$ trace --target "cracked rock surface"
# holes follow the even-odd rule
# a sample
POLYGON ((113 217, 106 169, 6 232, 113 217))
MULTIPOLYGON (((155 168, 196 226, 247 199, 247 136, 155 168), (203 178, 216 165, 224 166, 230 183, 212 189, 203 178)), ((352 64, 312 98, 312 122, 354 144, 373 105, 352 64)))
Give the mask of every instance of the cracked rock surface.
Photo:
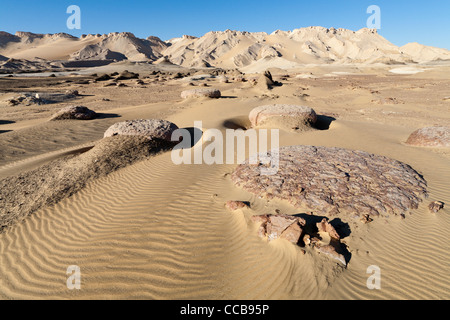
POLYGON ((406 144, 414 146, 435 147, 439 147, 450 148, 450 127, 428 127, 417 130, 410 135, 406 142, 406 144))
POLYGON ((425 179, 417 172, 407 164, 382 156, 375 155, 360 151, 354 151, 335 147, 292 146, 280 148, 279 153, 279 169, 275 175, 261 175, 262 168, 268 165, 260 163, 255 165, 249 164, 248 159, 233 171, 231 178, 236 185, 258 196, 274 199, 286 200, 295 207, 310 210, 316 213, 330 216, 348 214, 353 217, 388 215, 402 215, 409 210, 417 208, 423 197, 427 196, 425 179))

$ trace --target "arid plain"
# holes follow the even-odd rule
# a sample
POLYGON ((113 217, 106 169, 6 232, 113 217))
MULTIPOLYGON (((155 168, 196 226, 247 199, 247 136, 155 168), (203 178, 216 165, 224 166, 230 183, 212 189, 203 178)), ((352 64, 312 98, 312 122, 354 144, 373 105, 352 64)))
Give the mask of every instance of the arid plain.
MULTIPOLYGON (((365 30, 364 49, 347 53, 359 61, 337 61, 337 52, 330 63, 311 42, 314 54, 303 51, 284 59, 295 46, 291 42, 305 39, 272 40, 287 34, 275 33, 255 44, 241 39, 235 46, 230 31, 215 34, 214 38, 232 44, 219 57, 204 59, 187 56, 211 45, 184 43, 184 50, 191 45, 198 49, 180 55, 181 41, 196 41, 185 36, 151 58, 118 59, 106 45, 76 53, 81 61, 90 61, 86 52, 115 57, 117 61, 98 66, 62 65, 55 69, 48 64, 68 57, 76 40, 60 39, 62 52, 43 58, 49 40, 26 51, 6 43, 0 54, 9 57, 23 51, 6 66, 24 72, 32 64, 43 72, 23 73, 0 77, 0 269, 0 299, 358 299, 450 299, 449 254, 450 155, 448 131, 443 134, 444 146, 417 146, 405 143, 413 132, 426 127, 450 128, 450 66, 445 51, 422 50, 422 60, 417 56, 393 53, 391 48, 379 45, 379 36, 365 30), (202 132, 214 128, 224 133, 230 129, 251 129, 249 114, 256 107, 274 104, 307 106, 316 112, 318 123, 307 130, 279 129, 279 146, 311 146, 357 150, 399 161, 413 170, 416 177, 426 181, 418 206, 395 212, 366 215, 344 209, 336 214, 323 214, 320 208, 308 205, 303 209, 280 197, 257 194, 236 184, 233 177, 238 164, 174 164, 170 146, 149 146, 143 141, 119 141, 117 137, 104 138, 105 131, 116 123, 135 119, 163 119, 192 132, 195 122, 202 122, 202 132), (258 225, 252 217, 258 215, 286 215, 302 217, 308 223, 326 217, 337 230, 345 259, 344 264, 306 243, 305 237, 298 246, 283 239, 268 240, 258 237, 258 225), (49 120, 61 109, 70 105, 84 106, 98 113, 93 120, 49 120), (81 269, 81 290, 68 290, 66 269, 74 264, 81 269), (370 290, 367 285, 369 266, 377 266, 381 271, 381 289, 370 290), (194 89, 218 89, 221 97, 181 97, 182 92, 194 89), (366 46, 377 44, 391 53, 368 57, 366 46), (433 200, 446 204, 440 211, 432 212, 428 206, 433 200), (230 200, 246 204, 234 210, 225 204, 230 200), (242 54, 241 46, 254 47, 242 54), (261 50, 271 52, 262 58, 261 50), (42 58, 31 63, 31 56, 42 58)), ((348 32, 332 30, 337 36, 327 35, 331 52, 336 46, 335 41, 348 32)), ((331 232, 318 232, 319 241, 326 242, 331 232)), ((192 142, 204 149, 212 142, 203 140, 192 142)), ((384 193, 379 193, 377 201, 386 207, 384 193)), ((91 36, 91 46, 104 40, 91 36)), ((355 196, 343 200, 351 203, 360 201, 355 196)))

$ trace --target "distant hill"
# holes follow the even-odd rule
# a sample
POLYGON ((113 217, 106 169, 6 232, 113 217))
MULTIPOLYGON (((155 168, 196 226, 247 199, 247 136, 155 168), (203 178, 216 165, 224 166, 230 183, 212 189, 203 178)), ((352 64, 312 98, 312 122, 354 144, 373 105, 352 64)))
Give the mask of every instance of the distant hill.
POLYGON ((399 64, 445 60, 450 60, 450 50, 425 46, 417 43, 411 43, 401 47, 396 46, 378 34, 376 30, 364 28, 358 31, 319 27, 310 27, 286 31, 278 30, 272 33, 236 31, 229 30, 209 32, 201 37, 185 36, 165 41, 153 36, 144 39, 138 38, 129 32, 91 35, 84 35, 79 38, 63 33, 55 34, 36 34, 29 32, 18 32, 14 35, 0 31, 0 55, 11 58, 33 60, 37 59, 56 60, 104 60, 119 61, 123 60, 171 63, 187 67, 198 66, 210 66, 228 68, 237 68, 241 70, 258 72, 272 66, 286 69, 305 64, 372 64, 376 63, 389 64, 399 64))

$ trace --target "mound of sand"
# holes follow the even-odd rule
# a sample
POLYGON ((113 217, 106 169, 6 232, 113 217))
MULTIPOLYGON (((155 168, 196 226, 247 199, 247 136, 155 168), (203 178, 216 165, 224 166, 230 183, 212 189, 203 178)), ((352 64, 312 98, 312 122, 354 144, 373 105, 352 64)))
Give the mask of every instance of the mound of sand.
POLYGON ((174 145, 164 140, 156 139, 150 140, 144 137, 134 136, 119 136, 102 139, 93 148, 78 155, 62 158, 51 162, 31 171, 0 180, 0 230, 12 225, 44 206, 52 205, 74 194, 86 186, 88 182, 155 154, 169 149, 174 145))
POLYGON ((84 106, 69 106, 63 108, 54 115, 52 116, 51 121, 60 120, 89 120, 93 119, 97 116, 96 112, 84 106))
POLYGON ((261 166, 249 164, 249 160, 238 166, 232 174, 232 181, 237 185, 254 194, 272 199, 276 198, 286 200, 296 207, 327 215, 349 214, 353 217, 359 217, 365 214, 375 216, 392 214, 397 215, 403 215, 411 209, 416 209, 426 194, 426 181, 413 169, 407 165, 398 161, 360 151, 351 151, 347 149, 306 146, 293 146, 280 148, 279 153, 279 169, 276 175, 261 175, 261 166))
POLYGON ((428 127, 419 129, 412 133, 407 139, 406 144, 416 146, 431 147, 435 147, 450 148, 450 127, 443 126, 445 127, 428 127))
POLYGON ((184 99, 191 98, 199 98, 203 97, 212 98, 220 98, 221 94, 220 90, 216 89, 208 88, 200 88, 202 89, 198 89, 186 90, 181 93, 181 97, 184 99))
POLYGON ((400 50, 406 54, 408 54, 411 58, 417 62, 425 62, 435 60, 443 60, 450 59, 450 51, 445 49, 422 45, 418 43, 410 43, 400 47, 400 50))
POLYGON ((141 136, 151 140, 158 139, 170 142, 171 140, 172 134, 178 127, 174 124, 170 122, 165 120, 155 119, 148 119, 146 120, 134 120, 116 123, 106 130, 103 137, 109 137, 118 135, 135 136, 141 136))
POLYGON ((289 130, 303 130, 311 128, 317 122, 317 116, 314 110, 308 107, 304 106, 277 104, 265 105, 254 108, 249 114, 249 119, 253 127, 258 127, 281 128, 289 130))

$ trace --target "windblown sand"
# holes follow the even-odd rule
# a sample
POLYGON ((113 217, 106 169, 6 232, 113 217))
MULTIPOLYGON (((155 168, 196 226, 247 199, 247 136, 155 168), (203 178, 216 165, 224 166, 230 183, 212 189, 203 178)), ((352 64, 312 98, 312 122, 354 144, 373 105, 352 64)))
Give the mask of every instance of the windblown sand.
POLYGON ((450 149, 412 147, 404 143, 412 132, 422 127, 450 125, 450 101, 442 99, 449 95, 449 68, 438 68, 414 74, 395 74, 384 68, 309 67, 281 81, 276 70, 272 70, 275 80, 283 82, 282 86, 265 91, 244 82, 223 83, 214 78, 195 81, 222 90, 222 99, 181 99, 180 92, 193 88, 180 79, 154 83, 146 78, 144 86, 135 84, 135 80, 123 81, 128 87, 103 87, 103 83, 80 85, 62 81, 79 77, 33 79, 1 78, 0 106, 0 178, 10 178, 36 170, 68 156, 77 157, 78 150, 96 145, 108 127, 117 122, 136 119, 159 118, 169 120, 181 128, 192 128, 195 121, 203 121, 203 129, 214 128, 224 131, 229 127, 246 127, 249 111, 258 106, 277 103, 310 106, 328 125, 321 129, 302 132, 280 131, 280 145, 311 145, 359 150, 405 162, 426 178, 429 197, 403 219, 397 216, 377 217, 369 225, 350 219, 342 222, 348 224, 349 230, 341 240, 348 247, 351 257, 345 269, 326 257, 313 252, 302 253, 301 249, 282 239, 266 243, 257 236, 257 226, 251 222, 251 216, 257 214, 305 214, 282 200, 260 198, 235 186, 229 177, 237 165, 174 165, 170 152, 155 155, 91 181, 80 191, 54 205, 43 207, 31 215, 4 229, 0 236, 0 299, 346 299, 450 299, 450 288, 448 231, 450 227, 450 149), (99 118, 87 121, 48 121, 52 115, 69 103, 23 106, 10 106, 4 101, 18 92, 29 91, 63 92, 74 88, 81 93, 76 102, 98 112, 99 118), (72 265, 80 266, 81 273, 81 290, 68 290, 66 269, 72 265), (377 265, 381 270, 381 290, 369 290, 366 285, 368 266, 377 265), (251 207, 231 212, 224 207, 227 200, 248 201, 251 207), (447 204, 439 213, 430 213, 427 205, 436 200, 447 204), (315 78, 296 78, 297 74, 314 74, 315 78), (349 72, 328 77, 333 72, 349 72))

